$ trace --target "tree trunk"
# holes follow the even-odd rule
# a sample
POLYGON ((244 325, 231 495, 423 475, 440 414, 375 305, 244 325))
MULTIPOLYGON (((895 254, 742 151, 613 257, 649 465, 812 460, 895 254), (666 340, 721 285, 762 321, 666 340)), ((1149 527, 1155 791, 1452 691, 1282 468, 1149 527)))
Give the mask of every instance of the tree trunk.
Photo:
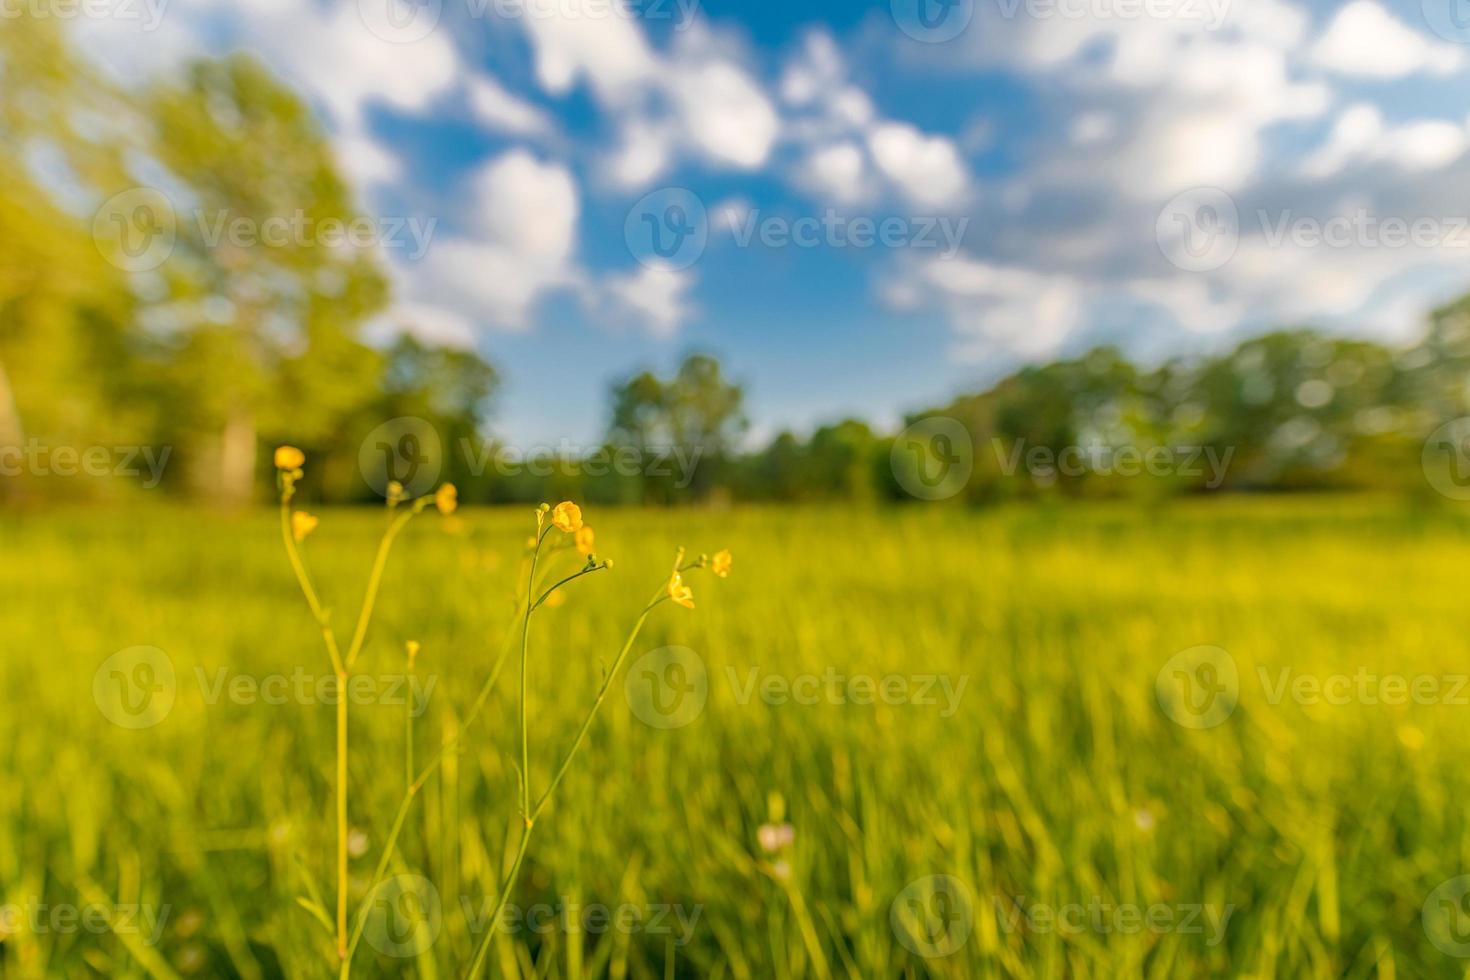
MULTIPOLYGON (((2 359, 0 362, 0 452, 11 446, 22 451, 25 437, 22 423, 15 400, 13 390, 2 359)), ((0 479, 0 497, 12 496, 15 481, 0 479)))
POLYGON ((257 446, 256 426, 253 414, 243 409, 236 409, 228 416, 221 439, 218 501, 224 506, 240 507, 250 504, 253 495, 257 446))

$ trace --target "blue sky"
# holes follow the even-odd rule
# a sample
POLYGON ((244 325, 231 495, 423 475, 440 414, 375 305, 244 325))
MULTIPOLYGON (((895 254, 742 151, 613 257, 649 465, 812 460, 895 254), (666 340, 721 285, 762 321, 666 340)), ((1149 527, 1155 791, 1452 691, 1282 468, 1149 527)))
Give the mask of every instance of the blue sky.
POLYGON ((1270 326, 1307 324, 1401 341, 1413 337, 1427 308, 1470 287, 1470 194, 1470 11, 1458 0, 1311 4, 1280 0, 919 0, 756 4, 714 0, 201 0, 187 7, 152 0, 153 22, 84 22, 76 34, 84 52, 127 81, 170 70, 196 54, 250 49, 299 88, 321 115, 365 207, 379 216, 436 222, 422 255, 387 242, 396 304, 375 331, 407 330, 483 350, 506 375, 493 429, 516 445, 595 441, 603 426, 608 384, 643 366, 669 370, 690 350, 714 351, 747 386, 755 439, 856 414, 884 425, 1027 363, 1116 342, 1144 359, 1217 348, 1270 326))

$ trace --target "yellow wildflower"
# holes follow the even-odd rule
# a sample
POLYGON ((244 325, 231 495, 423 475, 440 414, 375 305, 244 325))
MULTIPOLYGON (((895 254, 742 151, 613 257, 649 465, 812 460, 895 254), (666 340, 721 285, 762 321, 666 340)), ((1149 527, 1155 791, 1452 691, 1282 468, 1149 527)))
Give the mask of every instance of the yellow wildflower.
POLYGON ((558 504, 551 512, 551 519, 553 526, 566 533, 573 533, 583 527, 582 513, 580 507, 571 501, 565 501, 558 504))
POLYGON ((274 452, 274 465, 278 470, 291 471, 298 469, 303 466, 305 460, 304 453, 296 447, 285 445, 277 448, 274 452))
POLYGON ((676 603, 690 609, 694 608, 692 589, 683 583, 680 567, 684 554, 684 549, 680 548, 676 555, 672 573, 667 588, 669 598, 676 603))
POLYGON ((730 571, 732 562, 732 554, 728 549, 724 549, 715 554, 711 561, 711 566, 713 573, 719 577, 723 578, 727 577, 730 571))
POLYGON ((683 583, 681 572, 674 571, 668 584, 668 595, 676 603, 690 609, 695 608, 692 589, 683 583))
POLYGON ((443 515, 450 515, 456 510, 458 505, 457 488, 451 483, 444 483, 436 492, 434 496, 434 503, 439 512, 443 515))
POLYGON ((592 528, 585 524, 575 532, 575 546, 577 551, 584 556, 591 556, 594 551, 595 534, 592 528))
POLYGON ((291 528, 294 539, 299 542, 309 535, 319 524, 318 518, 302 511, 294 511, 291 518, 291 528))

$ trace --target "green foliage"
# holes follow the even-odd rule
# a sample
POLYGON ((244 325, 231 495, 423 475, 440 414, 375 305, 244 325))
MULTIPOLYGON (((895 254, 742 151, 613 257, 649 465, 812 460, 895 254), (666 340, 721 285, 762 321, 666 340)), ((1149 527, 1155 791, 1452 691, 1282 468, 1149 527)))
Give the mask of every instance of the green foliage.
MULTIPOLYGON (((818 977, 805 926, 834 977, 940 977, 1463 976, 1465 962, 1432 947, 1420 919, 1427 895, 1464 870, 1467 713, 1450 703, 1271 703, 1279 673, 1463 677, 1470 644, 1462 624, 1470 523, 1357 497, 1169 501, 1148 513, 1126 504, 868 510, 840 508, 588 512, 614 568, 539 615, 530 684, 537 784, 563 754, 628 626, 679 542, 712 541, 735 550, 729 580, 694 579, 698 612, 656 618, 630 660, 667 645, 692 649, 705 665, 709 698, 690 724, 665 731, 639 720, 618 679, 575 767, 539 824, 511 902, 700 909, 687 944, 646 928, 569 934, 556 917, 535 933, 521 922, 495 942, 495 975, 663 977, 667 955, 677 976, 818 977), (1064 932, 1004 926, 1013 902, 1057 907, 1093 901, 1235 907, 1217 944, 1206 931, 1064 932), (940 675, 969 679, 951 716, 937 703, 774 703, 742 693, 754 677, 940 675), (1194 644, 1218 644, 1238 662, 1240 703, 1219 728, 1186 730, 1161 712, 1155 682, 1167 659, 1194 644), (974 898, 975 928, 952 956, 922 959, 897 941, 889 911, 910 881, 938 873, 959 877, 974 898), (761 824, 792 824, 784 883, 758 839, 761 824)), ((327 672, 319 637, 283 562, 272 515, 236 520, 165 508, 120 515, 91 509, 36 519, 0 516, 1 589, 11 602, 0 681, 19 707, 0 713, 0 904, 79 903, 87 881, 110 901, 169 906, 155 954, 186 976, 321 976, 332 937, 296 898, 332 894, 331 704, 206 699, 216 680, 327 672), (136 732, 112 725, 93 704, 92 675, 107 656, 130 644, 154 644, 171 658, 179 687, 170 713, 136 732)), ((405 640, 421 640, 417 677, 436 681, 414 733, 420 761, 457 729, 517 619, 511 595, 524 567, 527 510, 462 512, 457 535, 434 519, 410 526, 393 555, 360 668, 375 677, 403 671, 405 640)), ((362 951, 354 976, 462 976, 478 938, 467 913, 485 914, 517 840, 514 670, 508 670, 480 718, 413 805, 391 873, 425 875, 442 897, 442 931, 418 963, 362 951)), ((369 703, 352 708, 352 818, 366 848, 351 863, 354 908, 363 897, 404 786, 404 705, 369 703)), ((0 941, 5 976, 142 976, 132 952, 111 933, 22 930, 0 941)), ((357 607, 384 518, 379 512, 328 510, 304 546, 327 605, 344 617, 357 607)))

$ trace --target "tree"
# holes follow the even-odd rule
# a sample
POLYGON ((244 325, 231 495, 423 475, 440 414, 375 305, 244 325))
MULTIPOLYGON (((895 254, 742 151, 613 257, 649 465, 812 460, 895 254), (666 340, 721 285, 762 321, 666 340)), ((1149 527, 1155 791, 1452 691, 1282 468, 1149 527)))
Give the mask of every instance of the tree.
POLYGON ((645 371, 613 387, 608 440, 613 448, 633 448, 646 465, 638 482, 643 500, 669 502, 680 499, 707 499, 724 484, 728 464, 747 425, 743 410, 744 388, 726 379, 718 360, 709 355, 695 354, 688 356, 673 377, 665 380, 645 371), (676 465, 692 467, 691 472, 667 475, 647 471, 657 450, 673 449, 676 465))
POLYGON ((257 476, 259 432, 289 432, 306 444, 324 439, 369 397, 382 368, 381 356, 357 339, 361 323, 385 305, 388 287, 371 249, 333 244, 327 231, 360 220, 321 128, 306 106, 251 58, 237 56, 192 64, 181 84, 159 87, 149 100, 156 131, 154 154, 186 191, 174 202, 177 244, 160 271, 168 293, 152 315, 176 335, 171 375, 181 411, 182 438, 199 446, 194 480, 227 504, 250 498, 257 476))

